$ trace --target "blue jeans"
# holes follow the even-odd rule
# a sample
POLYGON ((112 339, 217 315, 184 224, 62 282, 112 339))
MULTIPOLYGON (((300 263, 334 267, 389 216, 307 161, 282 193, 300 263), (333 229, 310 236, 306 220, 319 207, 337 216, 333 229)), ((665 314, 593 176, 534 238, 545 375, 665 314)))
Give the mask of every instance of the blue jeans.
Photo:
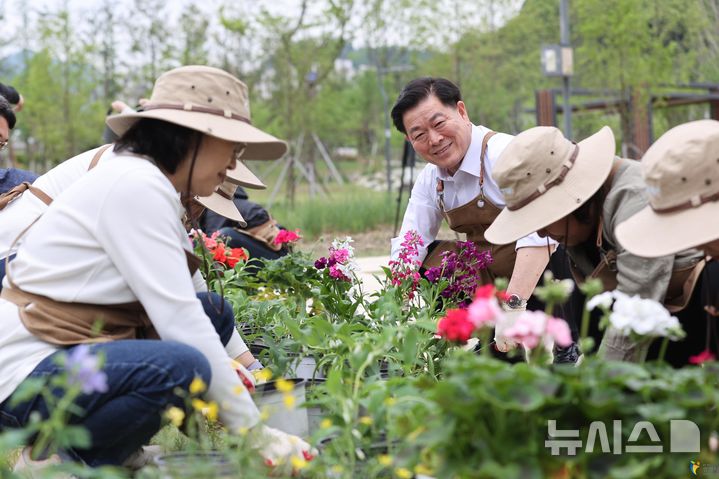
MULTIPOLYGON (((85 413, 80 416, 73 416, 69 423, 83 425, 89 431, 93 445, 88 449, 77 449, 65 452, 93 467, 105 465, 121 465, 128 456, 147 443, 160 428, 162 414, 170 406, 185 408, 184 401, 173 392, 177 387, 187 391, 192 380, 198 376, 209 385, 211 378, 210 366, 203 354, 192 346, 172 341, 150 340, 122 340, 92 345, 90 350, 95 354, 101 354, 106 358, 103 370, 107 375, 108 392, 103 393, 81 394, 75 402, 85 413)), ((43 396, 39 395, 11 408, 9 399, 0 404, 0 429, 27 426, 31 413, 37 410, 44 419, 49 416, 43 396)), ((225 345, 229 339, 234 327, 234 317, 230 304, 214 293, 203 293, 198 295, 225 345), (223 303, 222 311, 217 311, 223 303)), ((48 378, 63 372, 55 359, 59 354, 72 351, 71 347, 55 353, 46 358, 34 369, 29 378, 48 378)), ((57 397, 61 396, 63 391, 52 391, 57 397)))

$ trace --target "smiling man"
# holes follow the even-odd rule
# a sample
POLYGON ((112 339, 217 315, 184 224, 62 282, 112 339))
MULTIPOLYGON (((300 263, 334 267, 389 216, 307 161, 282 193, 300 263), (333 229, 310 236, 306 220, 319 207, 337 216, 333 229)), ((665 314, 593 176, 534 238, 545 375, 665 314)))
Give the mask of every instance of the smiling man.
MULTIPOLYGON (((454 242, 435 240, 443 218, 456 233, 463 233, 482 250, 490 250, 494 261, 482 274, 481 283, 488 283, 499 277, 510 279, 507 292, 511 297, 503 307, 510 313, 519 313, 524 310, 540 277, 545 270, 556 245, 554 241, 533 233, 509 245, 491 245, 484 237, 484 233, 505 206, 504 197, 492 176, 494 164, 513 137, 503 133, 496 133, 485 127, 472 124, 458 87, 450 81, 442 78, 425 77, 416 79, 407 84, 401 92, 392 110, 394 126, 407 137, 418 154, 429 163, 419 176, 413 188, 399 236, 392 239, 392 258, 398 259, 402 239, 407 231, 414 230, 421 236, 425 246, 419 249, 420 258, 425 268, 440 265, 442 252, 453 248, 454 242)), ((497 348, 504 352, 513 346, 501 336, 502 325, 498 325, 497 348)), ((530 310, 540 306, 531 302, 530 310)))

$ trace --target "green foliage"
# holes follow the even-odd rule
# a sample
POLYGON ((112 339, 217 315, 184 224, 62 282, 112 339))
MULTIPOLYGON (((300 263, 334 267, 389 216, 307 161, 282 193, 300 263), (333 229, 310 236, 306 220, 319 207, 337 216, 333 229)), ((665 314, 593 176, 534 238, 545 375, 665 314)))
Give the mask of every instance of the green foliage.
POLYGON ((396 202, 395 198, 389 198, 386 193, 348 185, 340 192, 333 193, 330 199, 318 197, 305 199, 297 202, 294 207, 288 206, 285 201, 272 206, 271 210, 274 218, 285 227, 292 229, 299 228, 304 236, 311 238, 317 238, 325 232, 330 231, 339 231, 349 234, 367 231, 376 225, 385 225, 393 223, 395 214, 396 202))

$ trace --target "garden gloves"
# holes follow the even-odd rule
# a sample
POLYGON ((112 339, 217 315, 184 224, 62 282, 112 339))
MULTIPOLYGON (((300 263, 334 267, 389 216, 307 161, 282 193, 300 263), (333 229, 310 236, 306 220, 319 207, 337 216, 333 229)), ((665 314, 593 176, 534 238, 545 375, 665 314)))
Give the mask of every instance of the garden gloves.
POLYGON ((269 466, 276 468, 277 474, 290 474, 298 463, 304 463, 311 460, 318 453, 308 443, 298 437, 264 425, 259 425, 253 429, 253 436, 252 441, 254 446, 258 448, 261 455, 269 466))
POLYGON ((511 309, 504 308, 504 313, 502 316, 497 322, 495 326, 495 344, 498 351, 505 353, 517 347, 518 343, 511 339, 504 336, 504 332, 513 326, 517 319, 525 310, 525 308, 511 309))

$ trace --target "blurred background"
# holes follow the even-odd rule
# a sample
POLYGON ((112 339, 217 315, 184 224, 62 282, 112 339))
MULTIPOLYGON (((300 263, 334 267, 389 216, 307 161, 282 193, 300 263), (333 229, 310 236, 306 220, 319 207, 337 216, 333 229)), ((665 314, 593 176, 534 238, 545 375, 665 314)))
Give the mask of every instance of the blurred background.
POLYGON ((245 81, 251 90, 252 123, 288 141, 292 147, 286 157, 274 162, 249 162, 249 166, 267 183, 268 190, 250 193, 251 199, 268 207, 278 221, 289 228, 300 228, 310 249, 319 241, 343 234, 353 235, 367 254, 387 253, 398 210, 403 211, 410 186, 424 162, 405 151, 404 137, 390 126, 388 112, 402 86, 412 78, 427 75, 447 77, 460 85, 472 122, 512 134, 539 124, 555 124, 578 141, 608 123, 616 132, 618 154, 639 159, 653 140, 673 125, 700 118, 719 118, 719 0, 246 0, 220 1, 104 0, 0 1, 0 82, 14 86, 26 99, 8 149, 0 153, 0 167, 19 167, 42 173, 63 160, 102 143, 104 120, 111 102, 117 98, 133 106, 150 92, 155 78, 165 70, 185 64, 206 64, 226 69, 245 81))

